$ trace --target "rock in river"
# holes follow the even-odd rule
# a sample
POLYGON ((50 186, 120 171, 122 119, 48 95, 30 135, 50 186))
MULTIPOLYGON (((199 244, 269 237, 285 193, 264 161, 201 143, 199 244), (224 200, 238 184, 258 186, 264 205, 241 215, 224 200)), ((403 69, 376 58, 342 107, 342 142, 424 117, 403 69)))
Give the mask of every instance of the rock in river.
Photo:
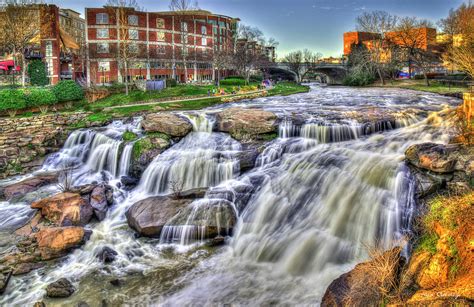
POLYGON ((46 289, 47 296, 51 298, 65 298, 70 296, 75 292, 75 288, 74 287, 69 280, 65 278, 62 278, 48 285, 46 289))
POLYGON ((163 133, 172 137, 183 137, 192 131, 193 127, 189 120, 172 113, 159 113, 155 114, 148 114, 142 122, 143 129, 147 132, 158 132, 163 133))
POLYGON ((277 127, 276 123, 277 117, 274 113, 258 109, 232 108, 228 108, 221 112, 217 113, 218 131, 230 133, 235 139, 240 140, 250 137, 254 137, 257 135, 265 134, 275 132, 277 127))
POLYGON ((46 198, 31 204, 31 208, 36 209, 41 209, 42 215, 52 222, 59 226, 68 225, 84 225, 88 223, 92 217, 93 213, 93 209, 90 205, 80 194, 70 193, 66 192, 57 194, 51 197, 46 198))
POLYGON ((129 226, 143 236, 150 237, 159 237, 161 233, 162 229, 169 220, 178 213, 179 210, 183 208, 193 200, 191 199, 176 199, 166 196, 158 196, 145 199, 138 202, 133 205, 127 210, 126 215, 127 221, 129 226))
POLYGON ((57 178, 58 178, 57 174, 47 174, 41 175, 34 176, 13 184, 5 187, 0 193, 0 198, 2 193, 4 197, 7 201, 8 200, 20 198, 27 194, 36 190, 44 186, 57 182, 57 178))
POLYGON ((83 245, 89 234, 81 227, 52 227, 40 230, 36 235, 36 238, 42 259, 47 260, 60 257, 66 254, 71 249, 83 245))

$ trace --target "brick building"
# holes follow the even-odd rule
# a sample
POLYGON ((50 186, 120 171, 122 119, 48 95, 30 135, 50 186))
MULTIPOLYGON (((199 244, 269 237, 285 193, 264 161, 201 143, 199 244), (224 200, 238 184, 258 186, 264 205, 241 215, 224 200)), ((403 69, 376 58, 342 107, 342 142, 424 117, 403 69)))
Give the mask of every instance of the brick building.
MULTIPOLYGON (((27 62, 37 59, 42 60, 46 66, 50 84, 55 84, 60 80, 64 78, 66 72, 67 79, 75 79, 74 69, 78 73, 82 75, 83 73, 82 65, 78 65, 74 62, 77 60, 77 53, 79 46, 72 35, 71 35, 61 26, 68 17, 60 14, 60 9, 54 5, 40 4, 42 5, 31 5, 31 9, 34 13, 31 22, 38 30, 37 35, 31 40, 28 48, 23 51, 27 62)), ((8 60, 13 60, 14 55, 8 55, 4 58, 8 60)))
POLYGON ((130 80, 143 79, 161 79, 172 78, 182 82, 188 81, 195 82, 205 82, 214 80, 213 58, 214 54, 222 50, 232 50, 235 43, 238 19, 215 14, 202 10, 196 10, 184 12, 141 12, 128 7, 124 13, 124 8, 104 7, 102 8, 86 8, 85 12, 86 18, 87 78, 88 84, 96 83, 123 82, 126 77, 130 80), (133 50, 134 56, 130 64, 125 64, 124 58, 120 58, 120 48, 124 48, 125 43, 129 50, 133 50))

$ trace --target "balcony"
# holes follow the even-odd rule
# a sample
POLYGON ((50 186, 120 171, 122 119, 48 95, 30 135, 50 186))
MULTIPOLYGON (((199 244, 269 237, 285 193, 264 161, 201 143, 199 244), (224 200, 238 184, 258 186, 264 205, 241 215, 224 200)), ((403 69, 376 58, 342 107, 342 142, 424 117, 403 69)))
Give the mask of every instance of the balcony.
POLYGON ((73 79, 73 75, 72 71, 61 71, 60 74, 60 79, 63 80, 69 80, 73 79))
POLYGON ((72 62, 73 58, 73 57, 72 53, 61 52, 60 55, 60 60, 63 62, 72 62))
POLYGON ((43 58, 43 54, 39 51, 35 50, 27 50, 25 53, 25 58, 30 60, 37 59, 41 59, 43 58))

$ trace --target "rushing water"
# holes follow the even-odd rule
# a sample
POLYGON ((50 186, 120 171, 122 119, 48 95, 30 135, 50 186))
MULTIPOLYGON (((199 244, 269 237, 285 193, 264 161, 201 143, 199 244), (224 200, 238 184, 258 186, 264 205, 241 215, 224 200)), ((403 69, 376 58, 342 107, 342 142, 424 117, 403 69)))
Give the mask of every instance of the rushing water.
MULTIPOLYGON (((413 143, 424 141, 447 142, 450 132, 445 121, 440 121, 437 113, 458 102, 454 99, 411 91, 379 89, 355 89, 314 86, 310 93, 283 97, 264 98, 232 104, 232 106, 263 108, 275 112, 280 120, 279 137, 267 144, 258 158, 254 169, 241 174, 238 155, 244 147, 226 134, 213 132, 215 114, 221 107, 180 114, 192 120, 194 131, 160 155, 148 166, 136 188, 129 192, 122 190, 117 183, 129 170, 133 145, 122 141, 121 136, 126 129, 140 134, 139 119, 127 124, 117 122, 98 130, 79 130, 72 133, 61 151, 49 158, 41 171, 54 171, 65 165, 74 165, 74 184, 105 181, 114 186, 115 203, 102 222, 92 225, 93 235, 87 243, 60 262, 22 276, 14 277, 0 302, 4 304, 31 304, 43 298, 45 284, 65 276, 75 283, 79 291, 69 299, 55 302, 68 303, 86 302, 93 306, 103 299, 111 304, 169 305, 173 306, 229 304, 255 305, 284 304, 318 304, 326 288, 331 281, 366 257, 364 245, 379 244, 388 248, 410 231, 411 217, 415 209, 413 181, 403 161, 404 150, 413 143), (160 239, 136 239, 126 224, 125 212, 134 202, 153 195, 169 194, 177 182, 185 189, 208 188, 205 196, 189 205, 184 223, 166 225, 160 239), (230 208, 238 214, 238 221, 228 245, 220 249, 209 249, 201 245, 206 226, 193 226, 194 218, 210 213, 209 208, 230 208), (117 261, 104 266, 94 255, 102 246, 109 246, 118 252, 117 261), (118 278, 124 282, 120 287, 112 287, 107 281, 118 278)), ((0 215, 10 217, 0 223, 0 228, 6 231, 28 219, 33 212, 25 201, 16 203, 1 203, 0 215)), ((226 229, 225 220, 217 220, 222 229, 226 229)))

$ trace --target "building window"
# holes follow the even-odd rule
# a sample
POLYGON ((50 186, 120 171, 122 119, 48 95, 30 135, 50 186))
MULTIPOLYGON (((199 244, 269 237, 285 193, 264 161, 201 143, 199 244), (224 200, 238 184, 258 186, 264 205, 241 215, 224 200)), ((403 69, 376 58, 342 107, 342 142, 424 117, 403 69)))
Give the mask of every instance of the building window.
POLYGON ((164 27, 165 29, 165 20, 162 18, 157 18, 156 20, 156 24, 157 28, 163 29, 164 27))
POLYGON ((128 48, 129 52, 133 54, 137 54, 139 50, 138 44, 134 43, 133 43, 129 45, 128 48))
POLYGON ((165 32, 163 31, 157 31, 157 41, 165 41, 165 32))
POLYGON ((97 46, 97 53, 108 53, 109 51, 109 44, 107 43, 98 43, 97 46))
POLYGON ((53 60, 54 59, 50 58, 46 60, 46 65, 48 76, 53 76, 54 72, 53 65, 53 60))
POLYGON ((137 40, 139 39, 139 35, 138 30, 134 29, 129 29, 129 39, 137 40))
POLYGON ((164 54, 166 53, 166 49, 165 46, 158 46, 158 54, 164 54))
POLYGON ((187 22, 181 22, 181 31, 183 32, 187 32, 188 30, 188 26, 187 22))
POLYGON ((109 37, 109 29, 97 29, 97 38, 104 39, 110 38, 109 37))
POLYGON ((45 53, 46 57, 52 57, 53 55, 53 46, 51 41, 47 41, 46 44, 45 49, 45 53))
POLYGON ((96 23, 99 24, 108 24, 109 22, 109 17, 107 13, 100 13, 96 14, 96 23))
POLYGON ((204 35, 208 34, 207 33, 207 27, 205 26, 201 26, 201 33, 204 35))
POLYGON ((103 72, 108 71, 106 72, 110 71, 110 62, 106 61, 100 61, 99 63, 98 61, 98 66, 99 72, 103 72))
POLYGON ((138 26, 138 16, 136 15, 129 15, 128 18, 128 23, 129 25, 138 26))
POLYGON ((207 40, 206 36, 203 36, 202 39, 202 46, 207 46, 207 40))

